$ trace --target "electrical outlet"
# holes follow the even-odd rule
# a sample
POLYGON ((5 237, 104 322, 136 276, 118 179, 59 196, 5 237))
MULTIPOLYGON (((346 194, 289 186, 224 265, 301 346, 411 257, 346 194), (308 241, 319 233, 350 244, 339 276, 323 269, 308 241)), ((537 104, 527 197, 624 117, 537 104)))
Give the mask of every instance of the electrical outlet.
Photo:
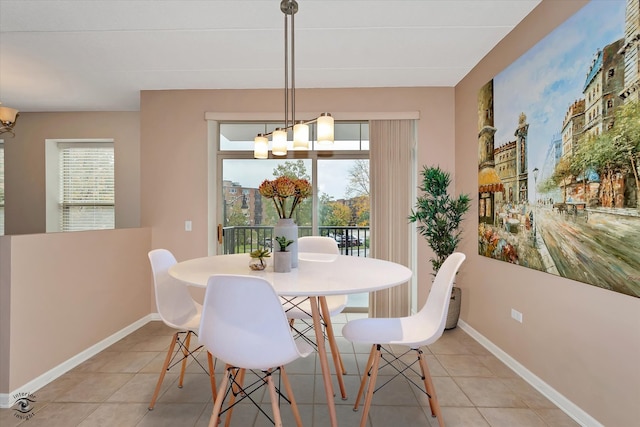
POLYGON ((512 318, 520 323, 524 322, 523 321, 523 317, 522 313, 514 309, 511 309, 511 316, 512 318))
POLYGON ((189 231, 188 232, 192 231, 192 221, 188 220, 186 220, 185 223, 185 231, 189 231))

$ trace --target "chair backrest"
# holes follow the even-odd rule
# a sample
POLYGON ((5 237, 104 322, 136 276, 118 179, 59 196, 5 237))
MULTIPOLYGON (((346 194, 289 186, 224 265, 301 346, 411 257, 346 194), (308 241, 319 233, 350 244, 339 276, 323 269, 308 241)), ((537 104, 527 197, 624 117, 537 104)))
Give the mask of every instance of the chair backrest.
POLYGON ((214 275, 209 278, 205 295, 199 333, 199 340, 213 355, 228 364, 240 368, 265 370, 287 364, 301 356, 291 334, 291 330, 279 298, 269 282, 259 277, 236 275, 214 275))
POLYGON ((158 312, 163 321, 169 325, 178 328, 197 313, 197 308, 195 303, 185 284, 169 275, 168 271, 177 261, 171 252, 165 249, 157 249, 149 252, 148 254, 153 274, 156 303, 158 312))
POLYGON ((298 252, 322 253, 331 254, 340 254, 340 251, 338 247, 337 243, 333 238, 324 236, 306 236, 298 238, 298 252))
POLYGON ((454 279, 461 265, 466 257, 463 253, 457 252, 450 255, 441 266, 435 278, 425 304, 422 308, 416 315, 422 318, 419 324, 424 328, 423 332, 428 338, 420 344, 421 346, 430 344, 436 341, 444 332, 454 279))

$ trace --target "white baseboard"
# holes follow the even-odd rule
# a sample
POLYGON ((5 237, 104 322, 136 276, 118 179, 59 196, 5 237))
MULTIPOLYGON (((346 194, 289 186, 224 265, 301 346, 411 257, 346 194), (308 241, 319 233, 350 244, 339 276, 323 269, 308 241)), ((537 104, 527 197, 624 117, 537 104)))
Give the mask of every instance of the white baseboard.
POLYGON ((538 377, 509 355, 461 319, 458 322, 458 326, 467 333, 490 352, 513 370, 528 383, 551 401, 575 421, 584 427, 604 427, 603 425, 548 384, 538 377))
POLYGON ((35 394, 36 391, 62 375, 113 344, 153 320, 161 320, 158 313, 151 313, 83 351, 48 371, 24 385, 9 393, 0 393, 0 408, 9 408, 14 405, 20 395, 29 394, 35 394))

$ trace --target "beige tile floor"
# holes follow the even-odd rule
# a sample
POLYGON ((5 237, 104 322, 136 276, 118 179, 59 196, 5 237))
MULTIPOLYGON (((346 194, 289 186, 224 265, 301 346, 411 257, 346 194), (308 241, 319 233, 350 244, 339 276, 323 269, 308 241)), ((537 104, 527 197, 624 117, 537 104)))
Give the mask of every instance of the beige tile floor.
MULTIPOLYGON (((177 387, 177 366, 167 374, 159 399, 153 412, 147 409, 173 331, 159 322, 151 322, 34 393, 35 402, 30 420, 20 420, 14 408, 0 410, 1 427, 114 426, 120 427, 207 426, 212 409, 212 401, 208 378, 195 363, 189 364, 183 389, 177 387)), ((444 332, 443 337, 425 351, 447 426, 550 427, 578 426, 575 422, 459 328, 444 332)), ((438 426, 437 420, 431 417, 426 396, 400 377, 390 383, 374 395, 368 422, 369 427, 387 427, 438 426)), ((330 426, 317 354, 288 365, 287 369, 305 426, 314 427, 330 426)), ((339 346, 348 374, 345 378, 348 400, 336 399, 337 416, 340 426, 358 426, 361 413, 351 410, 359 384, 361 371, 367 359, 369 348, 354 346, 339 335, 339 346)), ((261 427, 272 425, 253 405, 243 403, 234 410, 231 425, 261 427)), ((338 334, 346 320, 366 315, 346 313, 332 319, 338 334)), ((282 404, 284 426, 295 425, 288 405, 282 404)), ((268 393, 258 396, 265 411, 270 414, 268 393)), ((198 357, 206 366, 206 354, 202 351, 198 357)), ((389 372, 388 367, 379 379, 380 385, 389 372)), ((221 372, 222 364, 217 364, 216 371, 221 372)))

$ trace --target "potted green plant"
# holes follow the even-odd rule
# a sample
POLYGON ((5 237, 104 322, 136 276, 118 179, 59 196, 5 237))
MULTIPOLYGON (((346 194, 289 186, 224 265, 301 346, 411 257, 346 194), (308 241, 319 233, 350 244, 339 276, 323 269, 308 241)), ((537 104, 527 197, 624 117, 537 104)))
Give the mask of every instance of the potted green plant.
POLYGON ((270 257, 270 253, 268 249, 264 248, 260 248, 250 252, 251 261, 249 265, 252 270, 257 270, 257 271, 266 269, 266 264, 265 258, 270 257))
MULTIPOLYGON (((448 190, 451 183, 451 175, 439 167, 425 166, 421 172, 422 182, 418 188, 422 193, 417 199, 416 204, 409 217, 410 222, 418 223, 417 230, 426 240, 429 246, 434 252, 435 256, 430 258, 434 277, 443 263, 456 249, 461 239, 461 230, 460 226, 464 215, 470 208, 471 198, 466 194, 461 194, 456 198, 449 194, 448 190)), ((446 329, 452 329, 457 325, 460 309, 461 290, 454 286, 447 322, 446 329)))
POLYGON ((275 239, 278 245, 279 249, 278 251, 274 253, 274 271, 283 273, 291 271, 291 260, 291 252, 287 251, 287 247, 291 245, 294 241, 286 237, 288 236, 276 236, 275 239))

